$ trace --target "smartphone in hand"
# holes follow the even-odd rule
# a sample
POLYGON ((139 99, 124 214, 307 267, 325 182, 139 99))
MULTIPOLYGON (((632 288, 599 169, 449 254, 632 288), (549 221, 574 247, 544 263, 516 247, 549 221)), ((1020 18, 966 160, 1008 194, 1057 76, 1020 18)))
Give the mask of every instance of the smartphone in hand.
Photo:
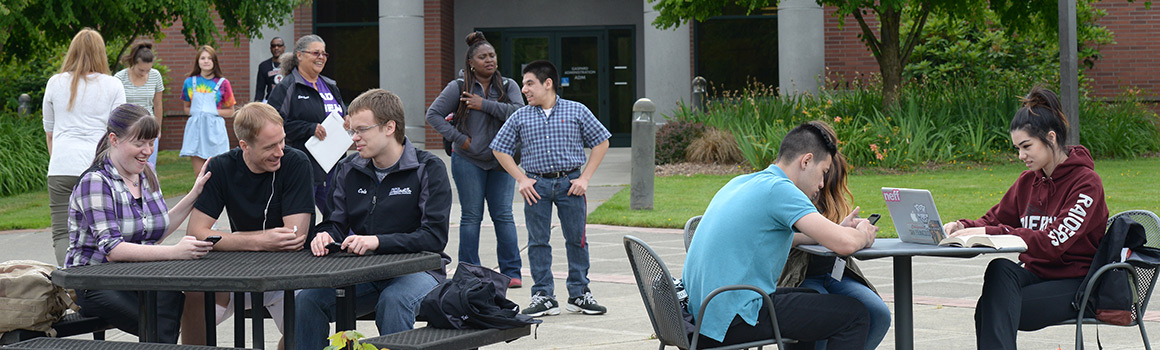
POLYGON ((205 241, 210 242, 214 244, 221 240, 222 237, 217 235, 213 235, 213 236, 206 237, 205 241))
POLYGON ((868 220, 870 224, 874 225, 880 219, 881 215, 876 213, 875 214, 871 214, 867 219, 868 220))
POLYGON ((331 253, 337 253, 342 251, 341 244, 337 242, 330 242, 324 247, 327 248, 330 252, 331 253))

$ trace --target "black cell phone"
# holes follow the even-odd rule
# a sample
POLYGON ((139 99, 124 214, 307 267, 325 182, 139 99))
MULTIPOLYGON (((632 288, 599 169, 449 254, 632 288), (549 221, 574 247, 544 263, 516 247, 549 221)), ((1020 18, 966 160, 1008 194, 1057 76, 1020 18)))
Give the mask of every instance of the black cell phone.
POLYGON ((341 244, 337 242, 330 242, 325 247, 332 253, 342 252, 341 244))
POLYGON ((222 237, 217 235, 213 235, 215 236, 210 236, 205 239, 205 241, 210 242, 214 244, 221 240, 222 237))
POLYGON ((870 224, 874 225, 881 217, 881 215, 876 213, 875 214, 871 214, 867 219, 868 220, 870 224))

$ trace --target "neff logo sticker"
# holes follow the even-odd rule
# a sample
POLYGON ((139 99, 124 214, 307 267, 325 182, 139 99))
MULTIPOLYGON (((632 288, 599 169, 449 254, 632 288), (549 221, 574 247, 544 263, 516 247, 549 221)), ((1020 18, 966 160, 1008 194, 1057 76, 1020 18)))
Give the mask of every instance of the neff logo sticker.
POLYGON ((890 190, 883 190, 884 198, 886 202, 899 202, 901 201, 900 197, 900 193, 898 189, 892 189, 890 190))

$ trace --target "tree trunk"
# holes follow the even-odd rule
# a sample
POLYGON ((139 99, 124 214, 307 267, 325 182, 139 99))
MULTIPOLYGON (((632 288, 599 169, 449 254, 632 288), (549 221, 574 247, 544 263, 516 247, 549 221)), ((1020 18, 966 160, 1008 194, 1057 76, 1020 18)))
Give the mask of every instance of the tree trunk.
POLYGON ((902 75, 904 62, 901 50, 900 28, 901 22, 901 9, 896 9, 885 5, 879 7, 878 16, 880 23, 880 42, 881 48, 878 60, 882 81, 883 108, 887 109, 898 104, 902 82, 902 75))

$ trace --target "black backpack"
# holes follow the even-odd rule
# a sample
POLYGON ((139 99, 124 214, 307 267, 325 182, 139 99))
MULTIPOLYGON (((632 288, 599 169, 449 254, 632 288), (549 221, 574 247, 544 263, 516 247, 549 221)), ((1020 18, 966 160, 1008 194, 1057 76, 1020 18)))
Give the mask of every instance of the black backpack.
POLYGON ((430 327, 449 329, 510 329, 543 322, 518 312, 519 306, 505 297, 510 278, 485 267, 460 262, 452 279, 445 280, 435 287, 420 303, 419 317, 427 320, 430 327))
MULTIPOLYGON (((1112 270, 1104 273, 1096 283, 1085 312, 1106 323, 1123 326, 1132 324, 1135 318, 1133 311, 1133 303, 1135 286, 1131 284, 1129 273, 1125 270, 1112 270)), ((1106 264, 1121 262, 1121 249, 1128 249, 1131 255, 1150 255, 1155 253, 1143 245, 1146 241, 1145 231, 1142 225, 1125 216, 1120 216, 1113 221, 1101 241, 1088 272, 1080 286, 1086 286, 1097 270, 1106 264)), ((1072 305, 1077 311, 1082 301, 1084 290, 1079 290, 1072 305)))

